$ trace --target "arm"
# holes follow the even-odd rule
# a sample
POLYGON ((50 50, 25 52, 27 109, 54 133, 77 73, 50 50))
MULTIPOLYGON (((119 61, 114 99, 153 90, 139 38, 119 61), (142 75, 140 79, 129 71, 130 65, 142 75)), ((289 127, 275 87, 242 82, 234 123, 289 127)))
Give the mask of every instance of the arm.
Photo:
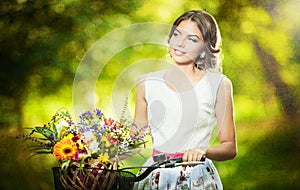
POLYGON ((233 113, 233 107, 232 86, 231 82, 228 78, 224 78, 221 83, 218 91, 215 109, 216 111, 216 115, 219 132, 220 144, 216 146, 212 146, 206 149, 199 147, 186 151, 183 158, 184 161, 196 161, 200 160, 201 156, 205 153, 207 158, 217 161, 223 161, 232 159, 236 156, 237 152, 236 140, 235 127, 233 113))
MULTIPOLYGON (((145 141, 145 138, 147 130, 148 123, 147 114, 147 103, 145 97, 145 86, 144 81, 139 80, 136 86, 136 98, 135 111, 134 120, 131 128, 130 135, 133 136, 138 136, 140 139, 145 141)), ((134 152, 139 153, 143 149, 141 148, 135 148, 134 152)), ((128 158, 128 155, 124 155, 120 156, 121 161, 122 160, 128 158)))
POLYGON ((217 96, 216 107, 216 112, 217 122, 219 129, 220 145, 216 146, 210 147, 206 150, 206 156, 212 160, 221 161, 233 159, 237 153, 236 136, 234 120, 233 111, 233 104, 232 87, 232 83, 228 78, 224 78, 222 82, 217 96))
POLYGON ((134 122, 135 128, 131 129, 136 132, 140 132, 143 135, 145 135, 147 128, 148 124, 147 105, 146 99, 145 96, 145 82, 142 78, 142 80, 139 80, 136 86, 136 100, 135 109, 134 122))

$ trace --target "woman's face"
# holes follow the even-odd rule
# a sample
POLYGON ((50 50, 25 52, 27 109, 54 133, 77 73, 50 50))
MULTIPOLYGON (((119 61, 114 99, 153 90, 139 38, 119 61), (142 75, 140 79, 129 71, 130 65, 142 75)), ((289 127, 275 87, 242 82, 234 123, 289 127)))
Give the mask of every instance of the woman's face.
POLYGON ((204 44, 202 35, 196 23, 190 20, 184 20, 180 22, 180 23, 176 28, 173 33, 173 34, 170 39, 169 46, 170 44, 170 52, 173 59, 177 64, 183 64, 194 63, 195 59, 201 54, 204 44))

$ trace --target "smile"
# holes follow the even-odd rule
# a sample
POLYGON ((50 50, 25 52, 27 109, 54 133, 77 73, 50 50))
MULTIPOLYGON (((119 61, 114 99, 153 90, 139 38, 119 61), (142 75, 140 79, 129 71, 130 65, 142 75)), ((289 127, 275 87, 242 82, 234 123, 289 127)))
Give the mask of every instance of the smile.
POLYGON ((187 53, 178 49, 173 49, 173 50, 175 54, 175 55, 180 56, 184 55, 187 53))

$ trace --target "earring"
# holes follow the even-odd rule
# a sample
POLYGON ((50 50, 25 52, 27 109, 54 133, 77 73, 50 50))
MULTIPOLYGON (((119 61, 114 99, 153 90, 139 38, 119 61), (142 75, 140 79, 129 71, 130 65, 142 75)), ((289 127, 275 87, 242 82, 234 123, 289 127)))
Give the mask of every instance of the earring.
POLYGON ((173 61, 170 51, 169 47, 168 49, 167 47, 166 60, 169 64, 170 63, 173 61))
POLYGON ((199 57, 200 59, 204 59, 206 55, 205 52, 202 52, 199 57))
POLYGON ((204 52, 202 52, 199 56, 197 60, 196 61, 195 65, 198 69, 203 70, 205 67, 205 62, 204 64, 205 61, 204 60, 206 56, 206 53, 204 52))

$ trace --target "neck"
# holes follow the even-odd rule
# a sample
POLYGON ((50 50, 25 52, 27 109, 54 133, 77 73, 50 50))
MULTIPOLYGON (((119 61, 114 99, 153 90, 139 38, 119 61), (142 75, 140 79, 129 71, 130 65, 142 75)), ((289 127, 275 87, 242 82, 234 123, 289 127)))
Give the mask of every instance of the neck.
POLYGON ((204 75, 204 71, 200 70, 197 68, 192 64, 187 64, 189 65, 175 65, 177 66, 172 69, 173 71, 174 69, 173 73, 174 71, 183 73, 189 81, 193 84, 198 82, 204 75))
POLYGON ((171 68, 167 73, 166 71, 164 78, 166 83, 169 87, 170 88, 176 91, 185 91, 193 89, 194 86, 201 80, 204 75, 204 72, 196 68, 192 68, 173 66, 175 67, 171 68))

